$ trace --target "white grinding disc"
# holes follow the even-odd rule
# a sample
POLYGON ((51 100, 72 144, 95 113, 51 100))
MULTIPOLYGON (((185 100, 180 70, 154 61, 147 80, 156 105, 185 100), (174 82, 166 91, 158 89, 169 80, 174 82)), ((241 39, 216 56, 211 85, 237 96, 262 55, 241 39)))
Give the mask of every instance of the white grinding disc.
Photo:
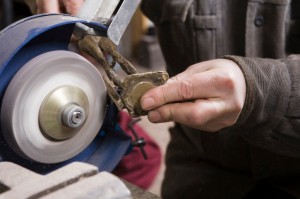
POLYGON ((6 140, 12 149, 22 156, 41 163, 57 163, 71 158, 78 154, 88 146, 95 137, 101 127, 104 120, 106 101, 106 88, 103 80, 100 74, 97 70, 91 63, 81 56, 75 53, 67 51, 52 51, 39 55, 28 62, 19 70, 11 81, 5 93, 2 104, 1 117, 1 122, 2 132, 6 140), (56 140, 50 139, 43 135, 42 131, 39 125, 39 112, 44 99, 54 90, 63 86, 70 86, 79 88, 84 92, 88 99, 88 114, 86 117, 85 122, 74 136, 65 140, 56 140))

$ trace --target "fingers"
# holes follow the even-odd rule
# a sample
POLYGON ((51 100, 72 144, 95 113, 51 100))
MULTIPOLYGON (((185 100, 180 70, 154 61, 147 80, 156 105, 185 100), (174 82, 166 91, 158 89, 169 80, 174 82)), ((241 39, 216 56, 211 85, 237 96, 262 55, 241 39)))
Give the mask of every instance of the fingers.
POLYGON ((222 96, 224 92, 230 92, 233 86, 231 81, 227 77, 223 75, 210 70, 190 75, 181 74, 181 76, 170 79, 167 83, 161 86, 155 88, 147 92, 141 99, 141 103, 144 110, 150 110, 171 102, 188 101, 201 98, 204 99, 210 98, 214 98, 222 96))
POLYGON ((37 0, 37 13, 41 14, 42 13, 60 13, 65 12, 71 15, 76 16, 84 2, 84 0, 37 0))
POLYGON ((205 100, 201 99, 194 102, 176 103, 166 105, 152 111, 148 112, 148 117, 150 121, 155 123, 162 122, 174 121, 185 125, 190 127, 207 131, 216 131, 227 126, 229 126, 235 123, 236 119, 235 117, 229 117, 232 115, 229 108, 227 106, 223 101, 217 99, 213 99, 205 100), (223 115, 227 115, 226 119, 224 119, 223 115), (217 120, 218 117, 223 117, 219 120, 217 120), (211 124, 214 119, 213 126, 211 124))
POLYGON ((45 13, 58 13, 60 12, 60 8, 59 1, 57 0, 37 0, 37 12, 38 14, 45 13))
POLYGON ((174 121, 188 126, 194 128, 207 131, 215 131, 233 125, 237 120, 243 108, 246 94, 246 85, 243 73, 237 64, 231 61, 219 59, 196 64, 190 67, 185 71, 171 79, 164 85, 152 89, 142 96, 141 101, 142 108, 148 112, 149 120, 156 123, 161 122, 174 121))
POLYGON ((67 13, 74 16, 77 15, 84 2, 84 0, 62 0, 64 6, 67 13))

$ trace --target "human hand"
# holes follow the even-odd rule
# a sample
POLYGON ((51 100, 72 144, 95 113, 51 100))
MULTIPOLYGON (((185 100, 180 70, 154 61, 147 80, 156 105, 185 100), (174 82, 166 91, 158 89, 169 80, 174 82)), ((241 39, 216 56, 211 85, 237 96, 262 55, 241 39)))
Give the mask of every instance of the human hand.
POLYGON ((84 2, 84 0, 36 0, 37 9, 37 13, 66 13, 75 16, 79 11, 84 2))
POLYGON ((148 112, 148 117, 150 121, 156 123, 174 121, 196 129, 213 132, 235 124, 242 110, 244 104, 246 93, 246 85, 244 76, 240 68, 235 62, 225 59, 214 60, 198 63, 189 67, 187 70, 170 79, 163 85, 152 89, 143 95, 141 99, 142 108, 148 112))

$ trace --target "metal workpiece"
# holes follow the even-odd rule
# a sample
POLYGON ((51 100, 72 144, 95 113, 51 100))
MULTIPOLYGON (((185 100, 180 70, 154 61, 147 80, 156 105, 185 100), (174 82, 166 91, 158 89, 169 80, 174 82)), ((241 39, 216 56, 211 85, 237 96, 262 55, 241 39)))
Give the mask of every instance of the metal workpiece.
POLYGON ((159 86, 163 84, 167 81, 169 77, 167 73, 164 71, 158 71, 154 72, 151 72, 141 73, 129 75, 124 79, 123 84, 123 88, 124 88, 121 93, 121 97, 123 100, 124 106, 125 106, 132 117, 136 117, 140 116, 148 114, 147 113, 147 112, 143 110, 140 103, 140 99, 142 96, 144 94, 149 90, 155 87, 159 86))
POLYGON ((109 95, 118 108, 119 110, 126 108, 132 117, 137 117, 148 113, 141 109, 140 100, 141 96, 150 89, 163 84, 167 81, 168 77, 167 73, 163 71, 159 72, 137 73, 137 71, 133 65, 117 51, 117 46, 124 32, 128 25, 140 2, 140 0, 87 0, 78 15, 78 17, 92 22, 106 25, 108 27, 106 37, 98 34, 96 29, 92 27, 88 28, 79 23, 76 26, 74 33, 80 38, 79 45, 80 49, 94 58, 103 68, 106 74, 103 78, 105 82, 109 95), (127 75, 127 76, 123 82, 113 69, 116 63, 120 65, 122 69, 127 75), (108 61, 107 54, 111 56, 112 62, 108 61))
POLYGON ((143 116, 148 113, 141 108, 140 99, 147 91, 153 88, 163 84, 167 81, 169 77, 167 72, 163 71, 159 71, 142 73, 138 73, 134 66, 116 50, 116 45, 111 41, 107 38, 102 37, 98 36, 86 36, 78 43, 81 50, 85 52, 94 58, 103 68, 106 74, 103 78, 105 82, 107 88, 108 94, 113 101, 120 110, 124 108, 128 110, 129 114, 133 117, 143 116), (120 78, 114 70, 114 67, 117 62, 120 65, 122 69, 127 75, 123 81, 120 78), (110 55, 113 61, 111 63, 105 55, 110 55))

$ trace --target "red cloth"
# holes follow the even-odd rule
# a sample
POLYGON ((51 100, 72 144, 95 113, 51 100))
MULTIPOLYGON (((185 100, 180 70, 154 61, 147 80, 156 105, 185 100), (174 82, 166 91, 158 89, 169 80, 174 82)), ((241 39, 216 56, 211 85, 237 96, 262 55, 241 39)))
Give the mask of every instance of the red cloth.
MULTIPOLYGON (((139 137, 143 137, 146 141, 146 145, 145 145, 144 149, 147 154, 148 158, 147 160, 144 159, 141 151, 139 147, 134 147, 132 151, 126 156, 122 158, 121 162, 118 165, 112 173, 126 180, 131 183, 144 189, 148 189, 152 183, 158 172, 160 165, 162 156, 160 150, 158 146, 152 138, 148 136, 144 129, 136 123, 133 127, 137 133, 139 137)), ((119 116, 119 124, 122 129, 129 135, 130 135, 134 141, 134 137, 131 131, 128 127, 128 125, 131 120, 131 118, 127 112, 120 111, 119 116)))

